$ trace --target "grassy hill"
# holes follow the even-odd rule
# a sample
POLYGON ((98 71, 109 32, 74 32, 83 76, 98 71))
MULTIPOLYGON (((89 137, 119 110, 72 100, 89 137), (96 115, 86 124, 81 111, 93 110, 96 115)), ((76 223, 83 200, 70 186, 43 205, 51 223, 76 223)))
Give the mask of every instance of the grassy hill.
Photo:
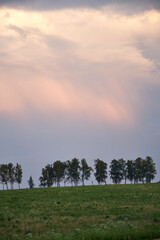
POLYGON ((160 238, 160 183, 155 184, 116 185, 96 186, 64 187, 56 188, 58 187, 49 188, 0 191, 0 239, 42 239, 46 240, 57 239, 65 239, 98 240, 113 239, 117 240, 124 239, 128 240, 139 239, 153 239, 160 238))

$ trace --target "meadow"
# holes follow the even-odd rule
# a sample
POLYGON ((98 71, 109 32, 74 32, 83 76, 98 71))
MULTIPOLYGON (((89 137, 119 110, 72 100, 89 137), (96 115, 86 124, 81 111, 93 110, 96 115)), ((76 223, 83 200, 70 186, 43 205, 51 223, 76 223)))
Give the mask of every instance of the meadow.
POLYGON ((58 187, 33 189, 11 190, 0 190, 0 240, 8 240, 12 239, 16 240, 21 239, 49 240, 53 239, 60 240, 110 240, 119 240, 156 239, 160 238, 160 183, 155 183, 151 184, 138 184, 91 186, 67 187, 58 187))

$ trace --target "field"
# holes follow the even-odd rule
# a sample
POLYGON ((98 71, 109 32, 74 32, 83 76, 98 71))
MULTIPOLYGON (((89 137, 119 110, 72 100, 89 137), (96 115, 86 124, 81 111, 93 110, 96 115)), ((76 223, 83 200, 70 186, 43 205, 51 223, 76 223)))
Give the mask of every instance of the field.
POLYGON ((105 240, 113 239, 118 240, 123 239, 128 240, 139 239, 155 239, 160 238, 160 183, 155 184, 116 185, 96 186, 62 187, 34 189, 12 190, 0 190, 0 239, 32 239, 43 240, 59 239, 94 240, 105 240))

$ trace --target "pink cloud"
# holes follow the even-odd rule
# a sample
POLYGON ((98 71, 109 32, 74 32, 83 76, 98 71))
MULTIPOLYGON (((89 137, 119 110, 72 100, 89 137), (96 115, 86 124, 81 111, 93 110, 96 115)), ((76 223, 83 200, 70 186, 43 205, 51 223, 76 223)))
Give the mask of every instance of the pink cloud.
POLYGON ((145 81, 150 81, 157 66, 154 61, 144 56, 142 51, 136 45, 136 41, 140 38, 144 40, 149 48, 153 38, 157 39, 159 32, 160 14, 156 11, 152 11, 129 17, 112 11, 108 8, 101 10, 62 10, 51 12, 36 13, 30 12, 12 10, 8 9, 8 17, 4 18, 5 14, 2 10, 0 17, 1 45, 4 46, 4 56, 0 58, 1 65, 0 94, 1 98, 0 105, 0 113, 11 115, 15 113, 21 115, 34 111, 44 114, 48 114, 59 111, 73 116, 77 115, 80 116, 85 115, 89 119, 100 119, 112 123, 122 125, 135 123, 137 110, 140 106, 142 100, 141 89, 145 81))

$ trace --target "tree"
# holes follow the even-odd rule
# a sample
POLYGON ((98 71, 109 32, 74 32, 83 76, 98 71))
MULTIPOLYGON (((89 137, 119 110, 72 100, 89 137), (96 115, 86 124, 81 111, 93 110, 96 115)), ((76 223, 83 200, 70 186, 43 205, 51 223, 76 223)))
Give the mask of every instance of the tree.
POLYGON ((54 162, 53 164, 53 168, 54 182, 57 183, 57 186, 60 186, 60 182, 64 179, 65 175, 65 171, 66 165, 65 163, 58 160, 59 161, 54 162))
POLYGON ((28 181, 29 188, 34 188, 35 185, 33 180, 32 177, 31 175, 28 181))
POLYGON ((127 176, 127 168, 126 161, 122 158, 118 160, 120 164, 120 173, 125 181, 125 185, 126 184, 127 176))
POLYGON ((15 180, 18 184, 19 189, 20 189, 20 185, 22 181, 22 170, 21 165, 17 163, 15 169, 15 180))
POLYGON ((148 156, 147 156, 145 160, 145 175, 146 183, 150 183, 152 179, 153 180, 155 178, 155 174, 158 172, 156 172, 155 163, 154 163, 152 158, 148 156))
POLYGON ((8 191, 8 183, 9 177, 8 168, 7 164, 1 164, 0 167, 0 181, 1 181, 3 185, 3 190, 4 188, 4 186, 5 184, 8 191))
POLYGON ((2 164, 0 164, 0 183, 1 183, 3 187, 3 191, 4 190, 5 180, 4 182, 4 177, 2 169, 2 164))
POLYGON ((94 160, 95 164, 94 163, 95 168, 95 172, 94 174, 96 179, 98 183, 99 184, 106 183, 107 175, 107 162, 106 164, 103 160, 98 159, 94 160))
POLYGON ((110 168, 110 176, 113 182, 113 183, 117 184, 121 182, 123 178, 123 172, 122 167, 121 160, 118 160, 114 159, 111 161, 110 168))
POLYGON ((40 183, 41 188, 42 187, 47 187, 45 186, 50 187, 54 184, 53 183, 54 177, 53 166, 52 164, 48 164, 44 167, 46 168, 42 168, 42 174, 39 179, 40 183))
POLYGON ((8 166, 8 179, 11 185, 11 189, 13 189, 13 185, 15 181, 15 168, 12 163, 9 163, 8 166))
POLYGON ((134 179, 134 174, 135 176, 134 171, 134 162, 132 160, 128 160, 126 164, 127 178, 127 179, 132 183, 134 179))
POLYGON ((72 159, 71 161, 69 160, 66 161, 66 180, 72 184, 74 183, 75 186, 77 186, 80 179, 80 164, 78 159, 76 158, 72 159))
POLYGON ((145 174, 144 171, 145 171, 144 167, 144 163, 142 158, 140 157, 138 157, 134 162, 134 183, 143 182, 144 182, 144 178, 145 174))
POLYGON ((81 174, 81 180, 84 186, 84 181, 89 179, 92 171, 93 171, 91 167, 89 167, 85 159, 82 159, 81 162, 81 168, 80 166, 81 174))

